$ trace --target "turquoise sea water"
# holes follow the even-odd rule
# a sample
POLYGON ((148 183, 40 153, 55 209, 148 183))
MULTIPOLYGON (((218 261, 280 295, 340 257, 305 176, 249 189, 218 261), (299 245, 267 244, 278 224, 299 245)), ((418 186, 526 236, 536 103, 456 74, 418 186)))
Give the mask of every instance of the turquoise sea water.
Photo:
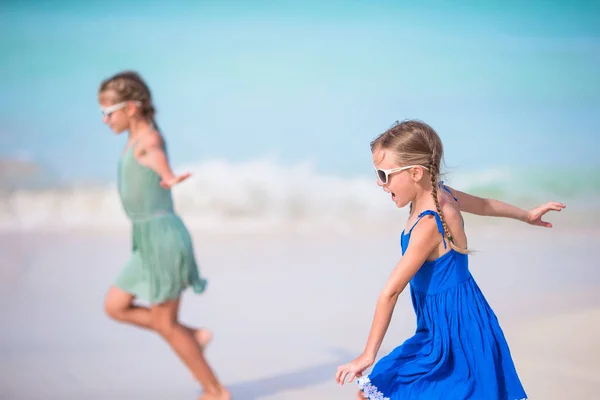
POLYGON ((122 69, 137 69, 150 83, 158 110, 158 121, 168 140, 174 166, 226 178, 220 184, 232 191, 249 186, 250 172, 267 175, 253 178, 270 199, 286 188, 273 180, 273 175, 288 180, 298 165, 310 165, 311 171, 298 181, 287 183, 311 198, 322 198, 322 182, 333 178, 341 181, 338 193, 354 193, 356 182, 372 182, 369 141, 397 120, 416 117, 433 125, 444 141, 449 180, 467 191, 513 199, 598 199, 600 192, 600 74, 600 7, 598 3, 577 1, 485 2, 401 2, 319 1, 291 2, 255 1, 238 2, 111 2, 3 2, 0 6, 0 148, 2 188, 9 189, 99 183, 111 186, 124 137, 116 138, 102 125, 96 102, 96 88, 102 79, 122 69), (38 165, 37 174, 14 175, 16 161, 38 165))

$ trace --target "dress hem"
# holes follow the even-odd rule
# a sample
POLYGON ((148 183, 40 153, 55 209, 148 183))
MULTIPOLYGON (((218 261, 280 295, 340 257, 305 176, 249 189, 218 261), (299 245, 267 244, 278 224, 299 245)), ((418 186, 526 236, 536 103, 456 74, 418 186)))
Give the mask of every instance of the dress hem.
POLYGON ((390 400, 389 396, 385 398, 383 393, 379 391, 377 387, 371 383, 370 379, 367 375, 366 377, 362 377, 357 380, 357 383, 360 389, 363 393, 363 398, 371 400, 390 400))
POLYGON ((138 300, 145 302, 152 306, 156 305, 160 305, 165 303, 169 301, 176 300, 182 296, 184 292, 190 289, 197 295, 203 294, 206 290, 207 283, 208 283, 206 279, 201 279, 199 283, 195 284, 189 284, 185 286, 180 288, 178 292, 174 294, 172 293, 163 297, 156 298, 152 299, 144 293, 142 293, 138 290, 133 289, 126 287, 118 282, 113 282, 113 286, 125 292, 134 297, 138 300))
MULTIPOLYGON (((369 377, 365 376, 357 379, 357 384, 362 392, 364 398, 371 400, 390 400, 390 397, 386 397, 376 386, 372 384, 369 377)), ((530 400, 526 397, 524 398, 518 398, 520 399, 515 398, 514 400, 530 400)))

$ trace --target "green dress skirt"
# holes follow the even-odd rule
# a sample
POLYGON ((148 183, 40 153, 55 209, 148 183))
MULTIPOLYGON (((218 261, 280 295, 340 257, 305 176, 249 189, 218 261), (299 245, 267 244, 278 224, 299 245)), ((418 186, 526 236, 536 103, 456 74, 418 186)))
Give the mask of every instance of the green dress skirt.
POLYGON ((133 144, 123 155, 119 163, 118 180, 118 189, 123 207, 132 224, 132 255, 115 281, 116 286, 142 300, 155 304, 178 298, 187 287, 191 287, 198 295, 205 290, 207 281, 200 276, 194 253, 192 239, 182 220, 174 211, 171 190, 160 187, 161 177, 152 170, 138 163, 133 154, 133 144))

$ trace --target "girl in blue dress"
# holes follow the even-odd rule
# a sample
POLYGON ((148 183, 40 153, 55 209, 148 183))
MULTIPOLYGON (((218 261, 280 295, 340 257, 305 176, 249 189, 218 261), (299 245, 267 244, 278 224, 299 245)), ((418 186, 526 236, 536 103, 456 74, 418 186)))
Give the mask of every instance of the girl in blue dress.
POLYGON ((443 147, 440 138, 430 126, 418 121, 405 121, 394 126, 371 142, 373 160, 378 176, 378 183, 400 209, 410 203, 410 214, 405 228, 401 235, 402 258, 392 272, 378 299, 374 319, 364 352, 353 361, 338 368, 336 379, 339 384, 357 379, 359 399, 386 400, 527 400, 527 395, 519 379, 508 346, 497 318, 484 297, 468 268, 467 238, 464 229, 461 210, 484 215, 494 215, 519 219, 537 225, 551 227, 541 218, 547 211, 565 208, 562 203, 550 203, 527 212, 498 201, 486 201, 460 192, 454 192, 439 181, 443 147), (415 334, 378 362, 368 376, 362 375, 374 362, 387 329, 398 297, 409 283, 412 302, 416 315, 417 326, 415 334))

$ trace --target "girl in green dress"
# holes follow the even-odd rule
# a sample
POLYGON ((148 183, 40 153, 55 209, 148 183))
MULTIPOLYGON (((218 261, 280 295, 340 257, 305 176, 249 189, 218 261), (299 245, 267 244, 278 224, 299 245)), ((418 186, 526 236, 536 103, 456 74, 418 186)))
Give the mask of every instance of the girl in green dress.
POLYGON ((174 210, 171 190, 172 186, 188 178, 190 174, 175 175, 169 165, 165 142, 154 120, 155 110, 149 88, 136 72, 126 71, 112 76, 101 83, 98 95, 104 122, 118 135, 126 131, 130 134, 119 162, 118 175, 118 189, 123 207, 132 224, 132 255, 106 295, 105 312, 115 320, 155 331, 165 339, 203 387, 202 400, 228 400, 231 396, 218 380, 203 356, 203 349, 213 336, 209 330, 192 328, 181 324, 178 319, 181 293, 190 286, 198 295, 204 291, 207 283, 200 275, 196 262, 191 237, 183 222, 174 210), (150 308, 133 304, 135 298, 149 302, 150 308))

